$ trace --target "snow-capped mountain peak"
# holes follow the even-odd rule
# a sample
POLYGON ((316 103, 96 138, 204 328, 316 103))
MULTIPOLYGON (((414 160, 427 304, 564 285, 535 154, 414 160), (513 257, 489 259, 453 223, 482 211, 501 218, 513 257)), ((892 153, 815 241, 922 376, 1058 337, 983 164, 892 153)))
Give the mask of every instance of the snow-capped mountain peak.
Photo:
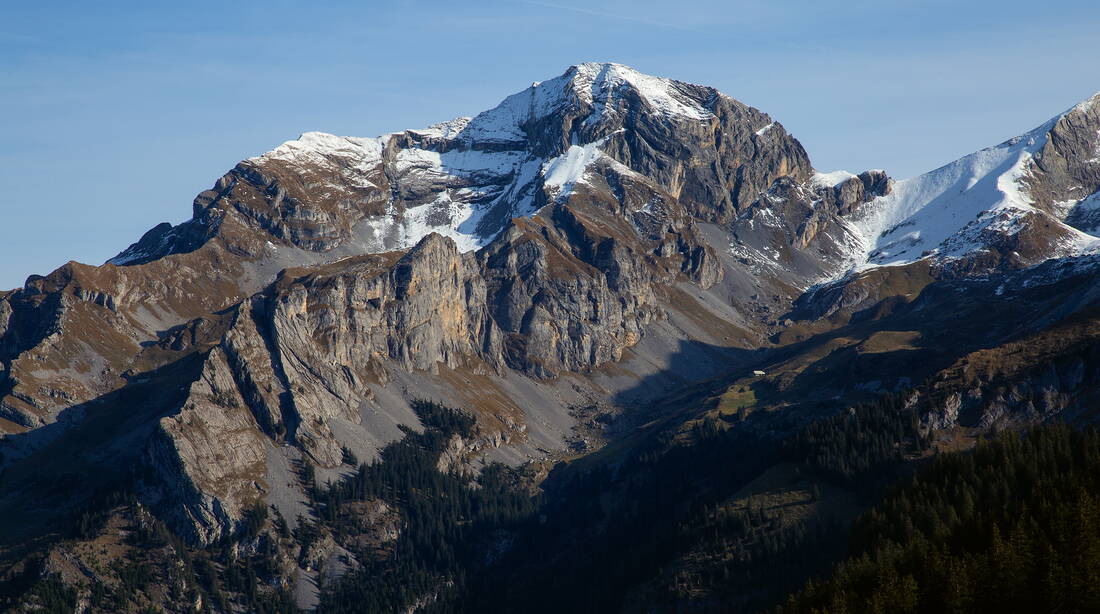
POLYGON ((1100 147, 1100 132, 1094 107, 1099 95, 1081 103, 1032 130, 993 147, 985 148, 923 175, 897 182, 890 194, 872 200, 846 219, 848 227, 857 242, 852 263, 857 266, 902 264, 931 256, 941 260, 958 259, 981 252, 1009 249, 1022 265, 1051 257, 1083 254, 1100 249, 1100 240, 1082 231, 1082 226, 1066 218, 1100 188, 1100 173, 1090 173, 1085 169, 1044 168, 1054 159, 1067 159, 1059 150, 1065 147, 1063 133, 1071 133, 1075 139, 1091 141, 1091 147, 1100 147), (1053 171, 1060 175, 1072 169, 1080 185, 1071 186, 1081 198, 1059 203, 1040 197, 1053 171), (1030 234, 1026 241, 1031 257, 1021 256, 1021 233, 1030 234))
POLYGON ((678 81, 646 75, 624 65, 611 63, 586 63, 573 66, 566 74, 572 73, 572 83, 579 97, 586 102, 601 105, 606 108, 608 98, 614 96, 626 88, 638 93, 652 108, 663 115, 698 120, 705 120, 714 116, 697 100, 693 99, 678 87, 678 81))
POLYGON ((686 93, 684 84, 668 79, 646 75, 624 65, 612 63, 583 63, 572 66, 556 78, 535 83, 523 91, 508 97, 499 105, 476 116, 465 129, 464 135, 471 140, 497 142, 520 142, 528 137, 527 128, 556 113, 589 110, 586 123, 595 124, 606 115, 619 112, 613 101, 630 93, 644 101, 645 109, 669 118, 702 121, 713 116, 704 104, 686 93))
MULTIPOLYGON (((244 161, 222 181, 229 186, 243 177, 274 193, 274 199, 238 199, 233 206, 279 238, 309 249, 328 249, 337 235, 348 236, 362 250, 377 252, 411 247, 432 231, 448 236, 464 251, 480 248, 500 232, 509 219, 532 215, 540 206, 568 198, 594 167, 603 163, 618 173, 661 174, 657 183, 669 190, 681 189, 684 144, 670 144, 667 153, 635 140, 632 134, 642 129, 692 141, 688 148, 714 149, 713 129, 724 121, 740 124, 727 138, 745 150, 732 159, 736 164, 757 154, 756 140, 770 148, 794 148, 785 168, 763 170, 757 182, 775 170, 786 172, 803 165, 805 154, 784 130, 763 114, 705 87, 647 75, 617 63, 583 63, 571 67, 557 77, 536 83, 472 118, 462 117, 423 128, 364 138, 309 132, 262 155, 244 161), (626 153, 608 155, 608 149, 626 153)), ((171 245, 136 246, 112 261, 116 264, 139 262, 173 251, 171 245)), ((700 205, 709 207, 731 197, 725 188, 700 205)))

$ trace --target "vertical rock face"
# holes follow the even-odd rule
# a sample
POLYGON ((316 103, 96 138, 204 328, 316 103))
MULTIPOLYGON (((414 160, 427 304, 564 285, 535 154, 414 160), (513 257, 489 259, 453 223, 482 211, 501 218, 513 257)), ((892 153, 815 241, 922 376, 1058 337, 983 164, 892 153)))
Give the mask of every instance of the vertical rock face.
MULTIPOLYGON (((1037 206, 1049 212, 1073 215, 1081 201, 1100 190, 1100 93, 1088 100, 1077 105, 1058 119, 1050 130, 1048 138, 1042 148, 1035 154, 1027 181, 1030 192, 1037 206)), ((1093 209, 1087 205, 1080 209, 1093 209)), ((1077 211, 1078 216, 1085 211, 1077 211)))
POLYGON ((277 439, 285 436, 296 424, 295 416, 287 414, 287 387, 278 362, 273 360, 269 343, 270 336, 265 327, 267 323, 255 321, 254 313, 259 312, 262 319, 265 305, 261 299, 253 299, 242 304, 234 310, 234 321, 221 343, 221 349, 234 376, 238 392, 245 404, 252 412, 257 424, 265 433, 277 439))
POLYGON ((339 263, 297 279, 283 278, 265 304, 275 359, 285 378, 297 424, 292 433, 320 463, 338 465, 341 453, 325 423, 336 416, 357 422, 367 380, 377 379, 384 364, 408 370, 435 370, 439 364, 455 369, 471 357, 493 357, 481 349, 494 343, 485 315, 485 286, 471 255, 461 255, 451 240, 432 234, 403 256, 391 254, 352 259, 349 263, 339 263))
MULTIPOLYGON (((410 372, 468 368, 489 372, 511 369, 539 378, 586 370, 617 359, 644 334, 644 325, 662 313, 654 285, 676 278, 678 266, 653 274, 653 254, 638 253, 640 241, 616 239, 577 208, 562 204, 546 217, 517 221, 479 254, 461 254, 452 240, 432 233, 407 252, 364 256, 306 271, 289 270, 266 292, 234 308, 227 331, 204 359, 202 372, 180 410, 162 420, 147 457, 159 479, 151 489, 151 505, 180 500, 173 517, 196 539, 207 542, 231 530, 248 504, 261 494, 265 441, 295 443, 317 464, 339 466, 343 449, 330 425, 333 420, 358 423, 360 406, 369 398, 368 382, 386 378, 386 369, 399 368, 410 372)), ((621 232, 634 232, 629 224, 621 224, 621 232)))
POLYGON ((1025 181, 1037 207, 1078 230, 1093 235, 1100 234, 1100 93, 1072 108, 1055 122, 1042 149, 1036 153, 1025 181))
POLYGON ((162 509, 177 530, 201 543, 208 543, 232 531, 248 505, 261 497, 266 451, 264 438, 255 419, 240 395, 223 349, 215 347, 206 358, 199 379, 191 384, 187 399, 177 412, 161 419, 156 433, 150 440, 146 454, 146 462, 154 477, 143 494, 153 504, 162 509))
POLYGON ((885 172, 880 170, 869 170, 841 182, 831 187, 826 187, 824 191, 826 197, 830 196, 838 214, 843 216, 852 213, 857 207, 874 199, 889 194, 892 182, 885 172))
MULTIPOLYGON (((640 326, 654 315, 652 291, 643 285, 638 294, 631 294, 630 270, 613 270, 607 274, 562 248, 558 229, 536 221, 517 223, 482 253, 490 293, 493 319, 503 338, 502 359, 511 367, 538 377, 551 377, 563 371, 581 371, 619 358, 623 349, 636 342, 641 333, 640 326)), ((628 267, 631 263, 610 239, 590 256, 628 267)), ((562 207, 560 215, 568 218, 567 208, 562 207)))

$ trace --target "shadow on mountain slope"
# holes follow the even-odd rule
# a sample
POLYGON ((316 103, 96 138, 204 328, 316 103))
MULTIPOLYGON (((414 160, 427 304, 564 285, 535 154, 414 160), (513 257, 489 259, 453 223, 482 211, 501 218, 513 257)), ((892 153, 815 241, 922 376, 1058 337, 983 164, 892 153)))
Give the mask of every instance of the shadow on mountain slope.
POLYGON ((6 521, 0 525, 0 562, 55 538, 96 494, 112 489, 130 490, 138 468, 138 461, 160 419, 176 410, 186 397, 188 384, 199 375, 203 354, 195 353, 134 379, 129 385, 63 411, 56 422, 32 431, 6 436, 0 449, 8 458, 0 477, 0 514, 6 521))

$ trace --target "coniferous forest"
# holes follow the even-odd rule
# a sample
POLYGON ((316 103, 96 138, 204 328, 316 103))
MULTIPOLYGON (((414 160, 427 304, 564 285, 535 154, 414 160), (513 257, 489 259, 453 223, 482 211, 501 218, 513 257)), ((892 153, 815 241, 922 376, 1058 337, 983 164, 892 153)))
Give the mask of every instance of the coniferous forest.
MULTIPOLYGON (((152 559, 157 551, 169 548, 185 562, 176 574, 196 588, 175 598, 200 604, 200 612, 298 612, 289 593, 258 588, 273 572, 280 543, 298 542, 303 552, 326 535, 354 544, 356 505, 380 501, 399 517, 400 537, 384 546, 367 544, 353 553, 361 565, 324 586, 317 612, 438 612, 773 611, 777 614, 841 612, 1090 612, 1100 607, 1100 432, 1059 426, 1038 427, 1026 434, 1002 433, 965 452, 933 453, 916 417, 894 396, 885 397, 792 428, 780 442, 750 429, 728 429, 708 419, 685 431, 663 433, 616 463, 560 463, 537 490, 516 470, 492 463, 473 471, 441 471, 438 464, 449 439, 476 435, 476 421, 463 411, 425 402, 415 405, 424 431, 411 431, 339 481, 319 484, 307 464, 302 470, 317 517, 297 519, 296 529, 270 509, 258 505, 248 513, 237 541, 256 545, 244 556, 227 542, 203 550, 187 546, 125 493, 115 493, 73 520, 71 538, 94 536, 107 520, 105 510, 126 510, 139 528, 128 538, 152 559), (753 490, 754 478, 770 468, 785 467, 805 499, 776 506, 753 490), (846 519, 791 521, 800 505, 826 507, 839 491, 860 512, 846 519)), ((8 604, 46 613, 75 611, 78 596, 72 587, 29 569, 4 592, 8 604)), ((152 568, 137 560, 119 572, 122 585, 93 590, 90 606, 124 611, 142 602, 133 597, 155 580, 152 568)), ((149 603, 141 612, 164 611, 149 603)))
POLYGON ((438 457, 450 436, 472 436, 475 420, 463 412, 425 401, 414 405, 424 427, 423 433, 406 430, 405 438, 386 447, 376 462, 360 465, 355 475, 344 482, 313 488, 322 522, 336 531, 346 529, 341 509, 351 502, 378 498, 399 508, 404 525, 403 536, 382 559, 363 554, 364 568, 341 579, 323 593, 319 609, 330 612, 398 611, 418 602, 426 611, 451 612, 456 599, 467 590, 468 577, 481 569, 500 532, 508 530, 532 515, 537 501, 518 487, 511 470, 501 465, 487 465, 476 478, 438 470, 438 457))
POLYGON ((942 455, 858 519, 851 529, 848 558, 825 580, 810 583, 776 612, 799 612, 1093 612, 1100 609, 1100 433, 1093 429, 1078 432, 1062 425, 1037 428, 1025 436, 1008 432, 978 446, 974 452, 942 455))
POLYGON ((395 502, 407 516, 409 529, 392 554, 341 581, 323 596, 324 611, 397 611, 415 601, 425 611, 510 612, 610 611, 630 606, 625 597, 655 575, 661 580, 646 588, 649 600, 671 607, 686 600, 701 611, 764 607, 796 588, 804 578, 823 571, 844 553, 843 531, 830 524, 784 526, 773 509, 728 506, 727 500, 769 465, 794 462, 807 477, 858 487, 861 497, 873 497, 881 491, 879 484, 902 472, 906 456, 924 447, 914 414, 901 408, 897 398, 887 397, 803 426, 782 443, 703 420, 682 437, 667 431, 616 464, 596 462, 582 466, 559 465, 543 485, 545 493, 536 499, 517 494, 518 477, 502 466, 488 466, 477 480, 439 473, 434 466, 447 437, 473 428, 460 411, 425 403, 417 406, 426 429, 388 447, 375 464, 361 466, 354 479, 316 490, 323 523, 339 526, 339 508, 349 501, 377 498, 395 502), (683 556, 693 556, 702 547, 709 563, 680 574, 663 574, 663 567, 683 556))
MULTIPOLYGON (((387 573, 426 578, 420 592, 387 593, 377 568, 348 579, 327 597, 326 605, 351 611, 388 611, 432 586, 430 578, 451 578, 428 611, 613 611, 633 608, 627 596, 644 587, 650 607, 706 612, 759 611, 777 602, 776 612, 987 612, 1094 611, 1098 606, 1100 563, 1100 433, 1059 427, 1041 427, 1025 435, 1004 433, 970 451, 929 456, 915 416, 891 397, 809 423, 777 447, 732 431, 699 426, 686 443, 667 440, 638 452, 617 468, 595 465, 553 477, 539 509, 510 498, 501 482, 483 484, 483 513, 464 535, 438 522, 404 546, 406 563, 387 573), (753 507, 734 509, 724 503, 765 465, 786 460, 824 484, 851 488, 870 508, 849 525, 781 526, 774 515, 753 507), (678 575, 661 568, 698 549, 735 552, 678 575), (510 546, 497 560, 485 560, 486 536, 495 533, 510 546)), ((327 499, 359 496, 351 482, 322 496, 327 499)), ((456 505, 457 518, 471 518, 472 501, 456 505)), ((432 451, 428 435, 402 442, 432 451)), ((401 481, 399 473, 390 473, 391 485, 401 481)), ((501 478, 500 467, 486 475, 501 478)))

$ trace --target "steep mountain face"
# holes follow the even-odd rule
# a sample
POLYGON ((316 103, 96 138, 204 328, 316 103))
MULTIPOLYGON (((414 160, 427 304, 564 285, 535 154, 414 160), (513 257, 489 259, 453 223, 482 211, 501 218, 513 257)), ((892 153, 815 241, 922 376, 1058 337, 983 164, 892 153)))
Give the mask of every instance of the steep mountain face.
MULTIPOLYGON (((634 225, 625 236, 659 243, 656 255, 664 269, 675 255, 683 272, 711 286, 721 273, 704 246, 693 235, 693 220, 726 221, 778 176, 803 178, 810 172, 807 157, 797 142, 765 115, 709 89, 652 78, 618 65, 580 65, 556 79, 537 84, 478 117, 374 139, 355 139, 312 133, 260 157, 244 161, 195 200, 193 219, 176 227, 159 225, 130 247, 93 275, 59 271, 45 284, 30 284, 6 302, 8 310, 28 302, 35 304, 33 318, 45 319, 39 302, 66 304, 58 293, 89 296, 133 321, 124 335, 140 343, 181 322, 230 305, 263 288, 280 268, 411 247, 433 231, 453 239, 462 252, 481 246, 510 226, 512 217, 527 216, 548 205, 567 203, 577 191, 598 191, 617 226, 634 225), (587 186, 585 175, 595 165, 602 169, 595 188, 587 186), (212 273, 216 286, 207 288, 200 278, 212 273)), ((53 421, 51 413, 117 386, 126 362, 92 349, 99 373, 71 377, 55 392, 44 390, 33 378, 39 367, 22 368, 21 356, 39 343, 29 328, 63 327, 65 318, 80 317, 62 308, 45 321, 22 324, 6 338, 12 392, 2 401, 4 417, 26 426, 53 421)), ((578 246, 593 266, 623 250, 622 237, 600 237, 601 244, 578 246)), ((567 232, 578 233, 582 217, 561 213, 567 232)), ((628 281, 620 271, 616 283, 628 281)))
POLYGON ((1025 335, 1041 338, 1094 308, 1100 168, 1100 95, 1026 134, 915 178, 896 182, 883 171, 817 173, 797 140, 769 116, 710 88, 652 77, 617 64, 583 64, 524 90, 478 116, 372 139, 309 133, 235 167, 194 200, 192 219, 176 226, 161 223, 101 267, 72 263, 0 296, 0 509, 17 521, 0 528, 4 543, 29 542, 101 491, 124 488, 191 545, 209 545, 237 534, 257 504, 271 506, 293 525, 317 512, 301 470, 338 481, 349 456, 365 460, 424 425, 413 406, 424 398, 463 408, 476 417, 477 429, 449 441, 442 468, 487 461, 533 466, 596 447, 605 437, 644 440, 657 424, 691 423, 699 410, 743 414, 753 408, 785 416, 730 426, 773 435, 838 402, 931 383, 918 393, 930 428, 987 427, 1073 413, 1091 397, 1092 354, 1072 343, 1026 344, 1025 335), (979 377, 954 363, 1041 347, 1055 374, 1026 372, 999 359, 979 377))
MULTIPOLYGON (((429 395, 480 408, 498 443, 511 442, 522 455, 562 448, 573 423, 568 408, 625 393, 647 374, 656 388, 715 373, 716 369, 669 369, 673 352, 732 358, 736 349, 758 345, 765 323, 737 306, 745 285, 771 296, 788 295, 790 288, 731 269, 723 246, 707 240, 704 226, 729 224, 778 179, 806 184, 813 171, 801 146, 769 117, 711 89, 650 77, 616 64, 584 64, 525 90, 477 117, 369 140, 312 133, 240 164, 195 200, 193 219, 175 227, 160 224, 101 268, 72 264, 5 297, 3 415, 12 433, 49 426, 56 433, 85 418, 85 407, 196 353, 183 405, 148 412, 156 434, 137 463, 151 466, 150 499, 181 520, 177 528, 205 542, 232 528, 246 504, 268 494, 267 448, 285 442, 322 467, 337 467, 344 446, 367 456, 411 420, 408 401, 429 395), (626 370, 599 371, 627 356, 626 370)), ((8 461, 43 452, 53 439, 13 435, 8 461)))

